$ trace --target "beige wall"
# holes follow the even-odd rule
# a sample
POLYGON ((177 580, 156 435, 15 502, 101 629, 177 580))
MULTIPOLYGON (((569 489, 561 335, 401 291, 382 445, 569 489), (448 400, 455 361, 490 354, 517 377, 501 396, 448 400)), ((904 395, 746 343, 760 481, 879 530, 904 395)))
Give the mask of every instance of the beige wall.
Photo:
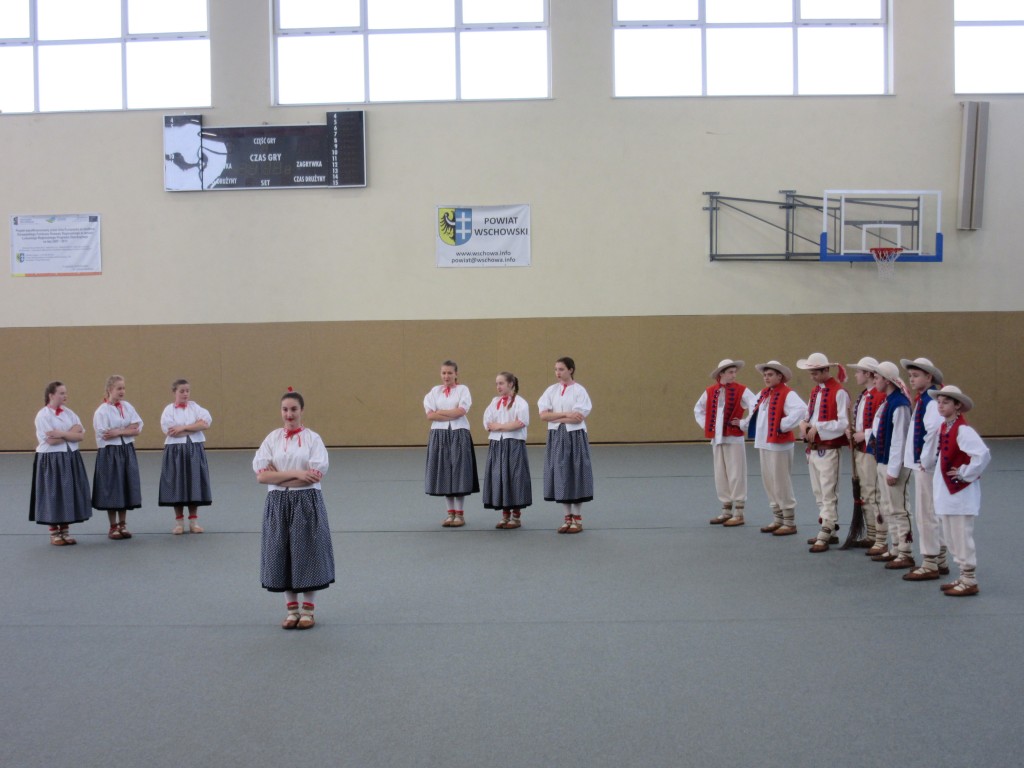
MULTIPOLYGON (((116 371, 127 378, 128 397, 147 423, 138 445, 147 449, 162 446, 158 417, 170 399, 169 382, 182 375, 192 380, 193 398, 212 412, 215 424, 208 434, 211 448, 257 446, 268 431, 279 426, 278 398, 291 385, 307 399, 307 423, 331 445, 424 445, 429 426, 422 411, 422 396, 437 383, 440 363, 448 357, 459 362, 461 379, 475 395, 470 418, 476 442, 487 441, 480 422, 499 370, 516 372, 535 418, 538 395, 553 381, 553 361, 566 353, 577 360, 577 378, 591 393, 595 408, 588 422, 594 442, 624 442, 702 440, 691 411, 718 360, 727 356, 747 361, 739 380, 753 388, 761 381, 752 365, 774 358, 789 365, 813 351, 824 351, 832 359, 853 363, 866 353, 882 359, 928 356, 979 403, 970 420, 987 435, 1020 435, 1024 429, 1024 406, 1007 388, 1024 377, 1024 362, 1006 353, 1024 333, 1024 313, 975 313, 954 314, 699 316, 528 319, 524 320, 343 322, 190 326, 123 326, 68 329, 1 329, 0 348, 20 361, 0 372, 8 406, 0 412, 0 450, 25 450, 34 447, 31 417, 41 406, 44 383, 59 378, 69 386, 70 404, 91 431, 84 447, 94 447, 91 420, 107 375, 116 371)), ((544 441, 544 426, 536 417, 530 429, 530 442, 544 441)), ((794 386, 806 396, 811 381, 797 371, 794 386)))
MULTIPOLYGON (((927 354, 983 395, 993 389, 991 366, 1005 366, 1024 310, 1018 245, 1024 238, 1024 221, 1018 212, 1024 100, 993 96, 984 230, 964 233, 954 229, 960 138, 960 98, 952 94, 952 3, 948 0, 901 0, 894 5, 895 94, 883 97, 613 99, 610 2, 551 1, 554 98, 541 101, 367 106, 368 188, 165 194, 162 189, 161 111, 0 116, 0 141, 7 150, 0 193, 0 239, 8 240, 11 214, 94 212, 103 215, 103 276, 25 279, 0 273, 0 356, 6 392, 30 393, 0 433, 0 447, 27 447, 25 425, 47 379, 66 378, 77 410, 90 413, 105 375, 115 370, 129 376, 130 394, 154 425, 169 380, 183 374, 196 379, 195 398, 214 408, 221 445, 251 444, 273 425, 273 400, 286 384, 304 387, 320 412, 316 421, 332 443, 404 444, 424 440, 417 406, 444 356, 460 360, 481 404, 494 372, 506 367, 522 373, 531 399, 540 393, 555 355, 573 354, 596 397, 595 440, 658 440, 696 437, 686 419, 707 370, 722 356, 795 358, 814 349, 855 359, 866 351, 885 356, 927 354), (871 265, 709 263, 704 190, 768 199, 784 188, 816 195, 829 188, 917 188, 943 191, 946 261, 940 265, 901 264, 892 283, 879 282, 871 265), (516 269, 437 269, 433 255, 435 205, 531 203, 533 267, 516 269), (643 396, 636 414, 625 396, 640 380, 643 396), (978 354, 987 370, 971 381, 978 354), (962 328, 981 328, 981 339, 963 336, 962 328)), ((329 106, 270 108, 268 5, 252 0, 211 2, 214 107, 202 111, 208 125, 323 123, 329 106)), ((1002 433, 1024 433, 1024 417, 1015 416, 991 425, 1002 433)))

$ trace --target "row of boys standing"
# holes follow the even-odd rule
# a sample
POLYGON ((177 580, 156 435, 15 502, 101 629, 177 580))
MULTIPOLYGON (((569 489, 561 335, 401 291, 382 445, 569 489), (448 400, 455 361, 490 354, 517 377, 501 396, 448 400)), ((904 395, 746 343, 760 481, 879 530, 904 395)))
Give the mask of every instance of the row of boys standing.
POLYGON ((927 358, 901 359, 913 390, 913 403, 896 364, 867 357, 849 365, 862 389, 853 405, 841 384, 846 370, 819 352, 797 361, 797 368, 808 371, 814 384, 808 405, 787 385, 793 376, 790 368, 774 360, 756 366, 766 385, 757 395, 734 380, 744 361, 724 360, 710 374, 716 383, 706 389, 694 407, 694 416, 712 445, 716 486, 723 510, 709 522, 726 527, 743 526, 746 495, 745 437, 752 437, 760 456, 762 478, 774 520, 759 530, 777 537, 796 534, 795 501, 791 477, 795 443, 798 432, 806 445, 809 476, 819 511, 820 530, 808 542, 811 553, 822 553, 838 542, 838 488, 842 449, 853 449, 867 536, 857 542, 873 560, 892 570, 907 570, 904 581, 930 581, 948 573, 947 546, 960 570, 958 578, 941 586, 947 596, 970 596, 978 593, 973 526, 982 501, 979 479, 991 456, 977 432, 968 425, 963 415, 974 402, 957 387, 943 384, 943 373, 927 358), (908 493, 910 475, 914 475, 914 511, 922 563, 915 562, 908 493))
MULTIPOLYGON (((44 406, 35 416, 36 445, 29 519, 49 527, 51 544, 61 546, 76 544, 68 526, 91 519, 93 509, 107 511, 110 526, 107 537, 114 540, 131 539, 126 523, 127 511, 141 507, 141 484, 134 442, 144 425, 136 409, 125 399, 125 378, 116 374, 107 379, 104 399, 94 413, 93 426, 98 449, 91 490, 79 447, 86 433, 79 416, 66 406, 68 394, 66 385, 59 381, 49 382, 44 392, 44 406)), ((212 423, 210 412, 190 400, 190 384, 181 378, 171 385, 175 400, 162 411, 161 427, 166 435, 159 489, 159 505, 175 508, 175 534, 184 533, 184 509, 188 507, 190 533, 203 533, 198 521, 198 507, 213 503, 203 433, 212 423)))

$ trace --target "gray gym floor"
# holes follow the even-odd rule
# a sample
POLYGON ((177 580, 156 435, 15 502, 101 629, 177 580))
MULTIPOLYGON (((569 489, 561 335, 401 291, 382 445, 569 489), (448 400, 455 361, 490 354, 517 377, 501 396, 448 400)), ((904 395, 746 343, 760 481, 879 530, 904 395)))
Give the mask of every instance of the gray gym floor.
MULTIPOLYGON (((1024 741, 1018 705, 1024 690, 1020 504, 1024 440, 994 440, 976 535, 981 595, 959 600, 942 596, 936 582, 908 583, 855 550, 810 555, 803 541, 814 532, 816 513, 802 456, 796 461, 799 535, 778 540, 757 531, 769 519, 755 451, 751 450, 747 526, 727 530, 707 524, 717 506, 706 445, 595 446, 596 501, 584 506, 585 533, 556 536, 560 507, 540 501, 526 511, 522 530, 494 530, 497 515, 469 499, 466 529, 442 530, 443 502, 422 495, 423 449, 334 449, 324 491, 334 533, 339 582, 317 597, 317 627, 306 632, 280 630, 284 598, 261 590, 258 569, 263 494, 251 471, 252 451, 210 452, 216 504, 203 513, 204 535, 171 536, 172 513, 155 505, 160 453, 141 453, 145 507, 129 515, 132 541, 108 541, 104 513, 74 528, 77 547, 50 547, 44 528, 26 521, 32 455, 0 455, 3 679, 0 762, 4 766, 311 766, 479 768, 525 766, 933 766, 1020 765, 1024 741)), ((847 523, 852 505, 847 465, 842 482, 841 521, 847 523)), ((531 448, 535 495, 541 497, 542 448, 531 448)))

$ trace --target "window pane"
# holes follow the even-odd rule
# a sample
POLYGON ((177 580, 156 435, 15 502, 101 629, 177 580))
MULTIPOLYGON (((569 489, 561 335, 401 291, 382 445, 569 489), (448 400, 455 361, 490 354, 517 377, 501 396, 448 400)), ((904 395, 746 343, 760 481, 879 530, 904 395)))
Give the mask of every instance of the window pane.
POLYGON ((800 12, 801 18, 806 20, 829 19, 847 19, 854 20, 882 18, 882 0, 800 0, 800 12))
POLYGON ((793 32, 791 28, 771 29, 707 29, 707 95, 777 95, 793 93, 793 32))
POLYGON ((109 38, 121 38, 121 7, 120 0, 37 0, 37 19, 38 39, 43 40, 63 40, 109 38))
POLYGON ((792 22, 793 5, 792 0, 706 0, 706 19, 708 23, 739 23, 792 22))
POLYGON ((798 28, 798 93, 803 95, 826 94, 885 94, 885 34, 883 29, 872 27, 840 27, 818 28, 798 28))
POLYGON ((367 0, 368 26, 372 29, 405 29, 451 27, 455 26, 454 0, 367 0))
POLYGON ((206 32, 208 26, 206 0, 128 0, 128 34, 174 32, 206 32))
POLYGON ((29 0, 0 0, 0 38, 26 38, 30 35, 29 14, 29 0))
POLYGON ((701 33, 699 29, 615 29, 615 95, 619 97, 642 96, 700 96, 702 92, 701 33))
POLYGON ((546 30, 464 33, 460 37, 461 51, 461 95, 463 99, 546 98, 549 94, 547 58, 548 43, 546 30))
POLYGON ((360 103, 365 101, 363 39, 361 35, 340 35, 336 36, 287 37, 278 39, 278 104, 325 103, 360 103))
POLYGON ((463 23, 468 24, 489 23, 544 22, 544 0, 462 0, 463 23))
POLYGON ((4 73, 0 80, 0 112, 8 113, 23 112, 33 112, 34 106, 33 47, 27 46, 0 47, 0 72, 4 73))
POLYGON ((335 27, 354 27, 360 25, 360 15, 359 0, 279 0, 280 24, 281 29, 335 27))
POLYGON ((370 98, 374 101, 412 101, 451 100, 455 98, 455 41, 453 33, 426 33, 422 34, 390 34, 369 36, 370 98))
POLYGON ((40 111, 122 109, 121 44, 116 43, 40 46, 38 50, 39 64, 39 87, 40 111))
POLYGON ((127 107, 133 109, 164 107, 178 107, 209 106, 211 102, 210 46, 207 40, 166 40, 158 41, 128 43, 126 51, 127 107))
POLYGON ((698 0, 617 0, 617 21, 639 21, 650 20, 663 21, 698 20, 698 0))
POLYGON ((1024 93, 1024 26, 988 27, 955 27, 955 93, 1024 93))
POLYGON ((1019 0, 954 0, 954 21, 993 21, 1024 20, 1024 4, 1019 0))

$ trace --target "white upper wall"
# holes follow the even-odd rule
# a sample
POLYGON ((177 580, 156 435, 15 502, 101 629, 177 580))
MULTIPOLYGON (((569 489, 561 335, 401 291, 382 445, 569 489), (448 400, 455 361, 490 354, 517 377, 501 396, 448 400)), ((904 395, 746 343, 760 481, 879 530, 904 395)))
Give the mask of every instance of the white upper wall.
MULTIPOLYGON (((962 101, 953 94, 952 3, 948 0, 901 0, 895 4, 895 95, 879 97, 612 99, 611 1, 557 0, 551 2, 553 98, 545 101, 367 105, 368 187, 364 189, 164 193, 161 111, 0 116, 0 140, 6 151, 0 195, 0 228, 8 243, 10 215, 99 212, 103 218, 103 276, 73 278, 11 278, 9 267, 0 276, 0 325, 37 326, 516 317, 848 312, 1024 309, 1017 259, 1024 223, 1017 209, 1024 103, 1021 97, 992 97, 984 228, 976 233, 955 231, 962 101), (894 283, 880 283, 871 264, 709 262, 704 190, 745 197, 774 198, 780 188, 816 195, 833 188, 942 190, 944 197, 945 263, 899 265, 894 283), (533 267, 512 269, 439 269, 434 266, 434 206, 531 203, 533 267)), ((323 124, 328 107, 270 108, 269 10, 253 0, 219 0, 211 4, 214 108, 202 111, 207 126, 323 124)))

